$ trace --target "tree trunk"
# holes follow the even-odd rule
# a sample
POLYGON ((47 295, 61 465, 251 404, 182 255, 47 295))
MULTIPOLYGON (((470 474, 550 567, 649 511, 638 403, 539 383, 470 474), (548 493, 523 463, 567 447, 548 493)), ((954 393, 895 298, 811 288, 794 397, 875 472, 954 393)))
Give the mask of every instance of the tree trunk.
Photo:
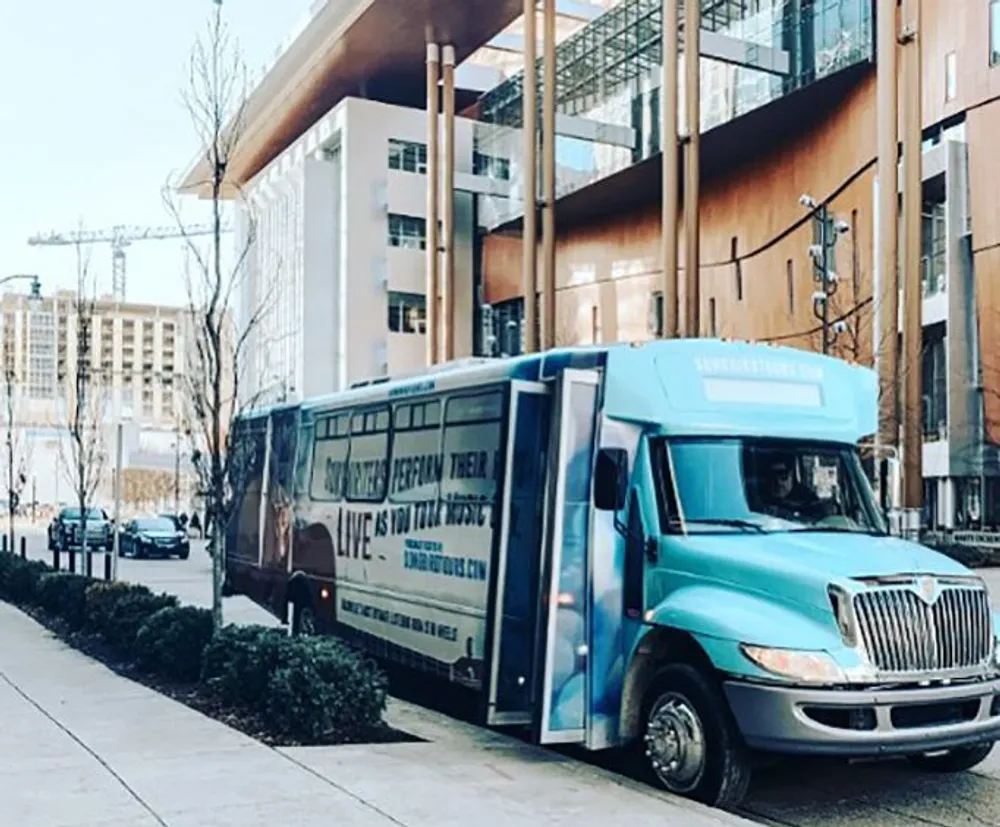
POLYGON ((224 572, 225 550, 225 534, 219 527, 219 522, 214 520, 212 533, 210 541, 212 553, 213 576, 212 581, 213 590, 212 601, 212 610, 213 624, 216 630, 221 629, 223 624, 222 587, 224 572))

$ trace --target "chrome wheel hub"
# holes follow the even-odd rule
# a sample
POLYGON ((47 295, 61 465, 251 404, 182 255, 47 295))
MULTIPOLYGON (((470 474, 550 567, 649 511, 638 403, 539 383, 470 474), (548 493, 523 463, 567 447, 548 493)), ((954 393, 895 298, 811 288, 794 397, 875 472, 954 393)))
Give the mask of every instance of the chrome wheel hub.
POLYGON ((706 754, 704 730, 699 716, 687 699, 678 693, 669 692, 662 695, 653 706, 648 719, 645 740, 646 754, 654 771, 662 783, 670 790, 682 793, 690 791, 699 783, 704 772, 706 754))

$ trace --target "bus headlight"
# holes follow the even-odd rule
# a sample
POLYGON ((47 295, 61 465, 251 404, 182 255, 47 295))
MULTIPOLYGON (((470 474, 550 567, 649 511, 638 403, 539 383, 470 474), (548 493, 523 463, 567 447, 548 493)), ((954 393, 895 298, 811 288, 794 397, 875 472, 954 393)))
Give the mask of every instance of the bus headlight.
POLYGON ((743 643, 740 647, 742 652, 749 660, 762 669, 785 678, 811 683, 846 683, 847 679, 843 670, 830 655, 822 651, 803 651, 763 647, 743 643))

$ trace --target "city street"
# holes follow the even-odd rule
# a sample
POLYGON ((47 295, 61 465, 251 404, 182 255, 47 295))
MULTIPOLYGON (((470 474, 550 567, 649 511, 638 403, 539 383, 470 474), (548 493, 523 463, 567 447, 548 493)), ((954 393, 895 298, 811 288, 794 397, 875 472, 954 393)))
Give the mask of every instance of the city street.
MULTIPOLYGON (((745 816, 765 824, 834 827, 929 827, 961 827, 1000 824, 1000 746, 988 760, 973 772, 950 776, 937 776, 916 772, 903 762, 853 764, 816 760, 781 763, 758 773, 745 809, 745 816)), ((142 561, 120 560, 120 577, 178 595, 185 602, 201 605, 210 604, 210 563, 201 542, 193 542, 189 560, 142 561)), ((225 608, 227 622, 276 622, 244 598, 228 598, 225 608)), ((1000 568, 980 571, 990 586, 996 606, 1000 607, 1000 568)), ((39 534, 29 539, 29 555, 52 561, 45 549, 44 535, 39 534)))

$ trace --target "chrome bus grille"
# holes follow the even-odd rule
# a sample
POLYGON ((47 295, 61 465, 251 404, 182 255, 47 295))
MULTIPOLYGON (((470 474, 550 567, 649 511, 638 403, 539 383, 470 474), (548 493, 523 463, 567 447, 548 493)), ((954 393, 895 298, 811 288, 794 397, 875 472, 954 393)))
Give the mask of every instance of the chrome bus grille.
POLYGON ((883 673, 947 672, 973 669, 981 666, 991 658, 993 651, 993 626, 988 594, 981 588, 952 588, 944 587, 936 601, 928 603, 913 591, 901 588, 883 589, 857 594, 853 600, 861 642, 873 666, 883 673))

